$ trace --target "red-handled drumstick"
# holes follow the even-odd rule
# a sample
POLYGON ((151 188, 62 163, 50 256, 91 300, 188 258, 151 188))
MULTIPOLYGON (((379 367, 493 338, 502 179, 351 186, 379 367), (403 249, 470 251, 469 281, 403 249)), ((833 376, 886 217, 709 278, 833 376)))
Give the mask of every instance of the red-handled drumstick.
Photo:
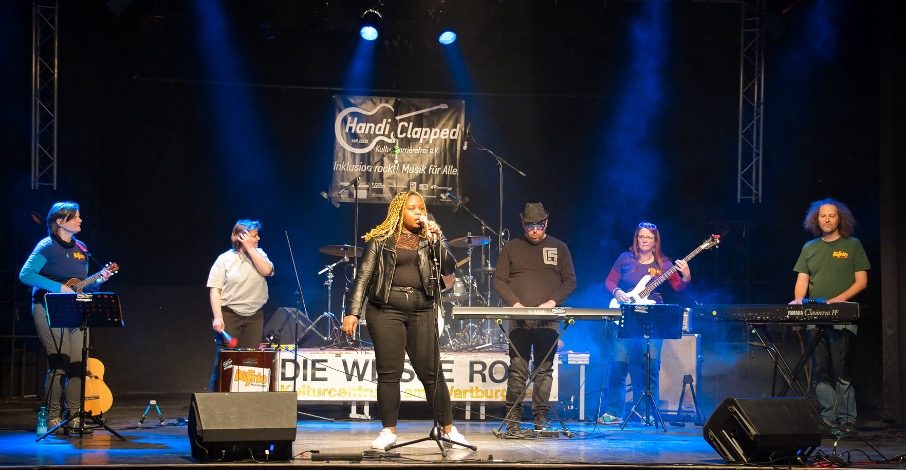
POLYGON ((236 348, 238 345, 238 339, 234 338, 225 331, 227 330, 222 330, 222 334, 227 341, 230 348, 236 348))

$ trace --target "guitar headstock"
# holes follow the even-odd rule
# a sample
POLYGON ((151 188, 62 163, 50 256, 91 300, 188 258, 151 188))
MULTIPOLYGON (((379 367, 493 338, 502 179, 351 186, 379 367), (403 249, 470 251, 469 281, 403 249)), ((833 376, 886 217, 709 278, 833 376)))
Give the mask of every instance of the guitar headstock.
POLYGON ((116 262, 110 262, 105 265, 104 268, 106 270, 112 275, 118 272, 120 268, 116 262))
POLYGON ((705 250, 710 249, 717 246, 720 241, 720 235, 717 234, 713 234, 700 245, 701 250, 705 250))

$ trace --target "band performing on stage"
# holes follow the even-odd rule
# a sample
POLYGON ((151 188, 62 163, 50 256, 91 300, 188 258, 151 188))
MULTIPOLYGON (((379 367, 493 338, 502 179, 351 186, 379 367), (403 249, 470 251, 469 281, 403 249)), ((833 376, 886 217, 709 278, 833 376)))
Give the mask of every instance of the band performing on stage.
MULTIPOLYGON (((232 228, 231 247, 217 258, 208 279, 216 355, 207 393, 263 392, 292 393, 290 401, 376 402, 383 428, 369 445, 381 453, 428 439, 446 456, 449 450, 477 451, 454 424, 454 403, 500 403, 506 406, 492 435, 501 439, 529 439, 576 436, 553 403, 571 387, 563 381, 564 359, 576 354, 569 347, 571 326, 588 322, 604 324, 604 334, 588 345, 588 353, 603 370, 599 403, 590 419, 601 425, 632 425, 666 430, 667 419, 704 424, 695 393, 693 374, 684 375, 679 404, 663 399, 664 351, 690 335, 700 341, 696 326, 744 322, 767 352, 782 380, 780 396, 790 391, 807 405, 797 404, 815 423, 809 438, 791 458, 788 448, 768 452, 770 459, 807 458, 822 435, 839 438, 858 436, 850 347, 860 307, 851 300, 866 287, 869 263, 858 239, 852 237, 854 221, 846 205, 830 198, 813 202, 802 225, 818 237, 805 245, 794 269, 798 276, 790 304, 667 304, 658 288, 663 282, 680 292, 692 283, 692 258, 719 245, 721 236, 713 234, 684 258, 673 260, 664 253, 660 229, 650 221, 637 224, 627 250, 618 256, 607 276, 591 280, 577 279, 570 250, 564 242, 548 234, 551 215, 541 202, 528 202, 519 216, 523 234, 502 244, 495 266, 491 237, 469 234, 449 239, 420 191, 406 189, 390 199, 385 220, 363 234, 364 248, 346 244, 320 247, 320 253, 341 258, 318 273, 329 273, 328 292, 332 291, 332 268, 348 262, 353 268, 351 292, 343 294, 338 315, 329 310, 317 318, 308 318, 304 309, 285 309, 265 324, 263 308, 269 297, 267 279, 275 274, 274 264, 259 246, 261 221, 240 218, 232 228), (423 438, 400 444, 397 434, 401 402, 425 400, 435 421, 423 438), (768 326, 808 326, 810 345, 792 368, 775 343, 768 326), (568 299, 583 283, 603 285, 590 306, 570 307, 568 299), (329 341, 318 349, 341 359, 316 359, 302 347, 312 338, 329 341), (504 388, 474 387, 475 371, 495 378, 504 388), (353 387, 334 383, 350 380, 350 370, 368 370, 353 387), (803 385, 799 375, 810 362, 812 383, 803 385), (343 351, 366 353, 370 359, 363 363, 343 351), (333 391, 312 384, 317 373, 333 391), (682 399, 689 386, 693 409, 682 399), (522 403, 531 403, 527 417, 522 403), (414 377, 422 388, 410 386, 414 377)), ((60 327, 59 302, 49 303, 51 296, 69 295, 89 302, 104 295, 91 293, 120 268, 114 262, 88 277, 90 252, 74 235, 82 230, 79 206, 73 202, 57 202, 46 217, 49 237, 41 240, 21 270, 20 280, 34 288, 34 318, 50 360, 45 393, 48 418, 44 436, 63 430, 80 437, 100 427, 117 434, 99 419, 107 410, 84 403, 99 397, 83 388, 99 371, 85 367, 88 357, 87 330, 94 322, 86 316, 82 328, 60 327)), ((192 401, 189 420, 194 457, 201 459, 234 458, 263 451, 260 442, 238 452, 214 438, 203 415, 216 406, 197 394, 192 401)), ((734 451, 725 433, 713 431, 728 424, 712 420, 705 424, 705 440, 729 462, 751 457, 734 451)), ((278 446, 284 458, 291 458, 291 444, 283 441, 278 446)), ((584 382, 579 420, 585 420, 584 382)), ((719 407, 714 419, 728 419, 719 407)), ((698 355, 697 346, 684 354, 698 355)))

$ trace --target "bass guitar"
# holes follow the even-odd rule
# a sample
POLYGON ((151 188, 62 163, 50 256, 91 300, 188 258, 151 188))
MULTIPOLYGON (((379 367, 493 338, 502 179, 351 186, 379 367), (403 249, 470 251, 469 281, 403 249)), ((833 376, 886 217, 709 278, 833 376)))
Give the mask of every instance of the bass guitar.
MULTIPOLYGON (((632 299, 628 302, 621 302, 615 298, 612 299, 609 306, 611 308, 618 308, 622 304, 653 304, 656 302, 647 298, 650 293, 677 271, 675 265, 668 270, 664 272, 652 281, 650 275, 645 275, 639 282, 636 287, 626 294, 632 299)), ((687 262, 697 255, 700 251, 711 249, 719 244, 719 235, 712 235, 682 260, 687 262)))
POLYGON ((95 358, 88 358, 85 388, 85 396, 84 409, 92 415, 100 415, 106 412, 111 408, 113 401, 113 397, 111 391, 104 381, 105 367, 101 361, 95 358))

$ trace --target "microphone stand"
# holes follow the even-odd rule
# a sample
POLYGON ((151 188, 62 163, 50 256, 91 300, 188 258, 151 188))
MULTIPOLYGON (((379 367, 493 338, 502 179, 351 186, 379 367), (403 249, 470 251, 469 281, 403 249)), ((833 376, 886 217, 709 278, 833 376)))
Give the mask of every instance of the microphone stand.
MULTIPOLYGON (((301 311, 308 318, 307 308, 304 301, 304 296, 289 237, 287 231, 284 232, 287 240, 290 256, 297 283, 298 290, 296 292, 296 309, 292 314, 294 321, 294 332, 293 353, 294 365, 297 375, 299 370, 299 357, 298 352, 299 330, 299 325, 300 321, 296 313, 301 311), (304 310, 299 309, 300 303, 304 310)), ((333 422, 334 419, 299 411, 299 414, 333 422)), ((297 396, 298 401, 297 388, 297 382, 294 376, 293 383, 293 391, 297 396)), ((305 332, 306 333, 315 325, 312 323, 305 332)))
MULTIPOLYGON (((498 233, 503 233, 503 164, 509 167, 515 172, 525 178, 526 174, 489 149, 485 147, 475 140, 474 135, 470 133, 469 137, 476 145, 478 149, 487 153, 496 159, 498 168, 499 194, 499 229, 498 233)), ((498 235, 498 253, 503 249, 503 239, 498 235)))

